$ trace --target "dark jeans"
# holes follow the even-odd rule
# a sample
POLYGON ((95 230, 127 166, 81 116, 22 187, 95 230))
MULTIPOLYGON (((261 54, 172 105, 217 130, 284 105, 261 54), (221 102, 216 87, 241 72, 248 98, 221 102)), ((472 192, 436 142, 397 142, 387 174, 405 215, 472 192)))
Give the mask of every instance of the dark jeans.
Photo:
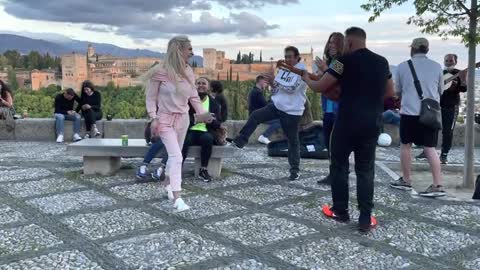
POLYGON ((454 106, 456 107, 449 107, 441 108, 442 118, 442 153, 448 154, 449 150, 451 149, 453 137, 453 133, 458 115, 459 111, 459 106, 454 106))
POLYGON ((262 135, 268 138, 275 132, 279 129, 281 128, 281 124, 279 119, 275 119, 267 122, 264 124, 268 124, 269 126, 262 135))
POLYGON ((211 156, 214 142, 214 136, 209 132, 198 131, 192 130, 188 130, 182 150, 183 160, 185 160, 188 154, 189 147, 193 145, 197 145, 201 146, 201 166, 206 168, 208 166, 209 160, 211 156))
POLYGON ((325 145, 328 151, 330 148, 330 139, 333 128, 335 121, 336 115, 333 113, 324 113, 323 120, 323 132, 325 143, 325 145))
POLYGON ((168 159, 168 155, 165 149, 165 147, 161 139, 157 137, 157 140, 150 147, 144 158, 144 163, 149 164, 155 157, 161 151, 163 151, 161 157, 162 159, 161 164, 166 165, 168 159))
POLYGON ((235 144, 240 147, 245 146, 248 142, 249 137, 251 136, 259 124, 267 122, 275 119, 279 119, 283 130, 288 140, 288 159, 291 173, 295 172, 299 173, 300 156, 299 129, 300 115, 290 115, 277 109, 271 102, 268 105, 253 112, 245 125, 241 130, 239 134, 234 140, 235 144))
POLYGON ((333 131, 332 135, 334 139, 331 143, 331 156, 330 175, 332 183, 332 189, 333 209, 339 213, 344 213, 348 210, 349 192, 348 178, 349 170, 349 157, 351 152, 354 151, 355 163, 355 170, 357 178, 357 196, 360 213, 364 215, 370 215, 373 207, 374 178, 375 172, 375 154, 378 132, 369 132, 376 133, 376 136, 366 133, 362 134, 362 131, 354 132, 350 129, 346 128, 341 129, 336 126, 333 131))
POLYGON ((87 110, 82 111, 82 114, 85 120, 86 130, 88 132, 92 131, 91 130, 92 125, 94 125, 95 124, 97 120, 101 120, 102 118, 102 112, 100 111, 95 111, 91 109, 87 110))

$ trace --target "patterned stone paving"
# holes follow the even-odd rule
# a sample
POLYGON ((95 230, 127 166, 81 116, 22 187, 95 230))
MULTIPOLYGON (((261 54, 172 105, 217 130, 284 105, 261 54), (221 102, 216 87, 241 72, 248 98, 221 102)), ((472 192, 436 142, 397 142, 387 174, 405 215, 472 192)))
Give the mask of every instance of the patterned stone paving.
MULTIPOLYGON (((302 178, 295 182, 287 182, 288 166, 286 158, 268 158, 264 147, 247 148, 226 159, 223 177, 210 183, 203 183, 186 174, 183 200, 193 208, 187 212, 175 213, 159 183, 135 183, 134 171, 141 159, 128 159, 123 162, 124 167, 117 175, 108 177, 81 175, 81 158, 65 156, 65 146, 52 143, 6 142, 0 141, 0 241, 0 270, 15 269, 218 269, 226 270, 241 269, 432 269, 480 269, 480 203, 428 200, 388 188, 390 179, 387 173, 377 166, 374 213, 379 221, 379 226, 371 233, 363 235, 356 231, 357 206, 355 190, 355 175, 351 174, 350 214, 352 221, 348 224, 341 224, 325 218, 321 211, 322 205, 331 203, 330 186, 317 186, 316 181, 328 174, 328 161, 302 160, 302 178)), ((378 149, 380 160, 395 160, 395 150, 378 149)), ((192 162, 188 161, 186 171, 191 174, 192 162)), ((451 160, 457 160, 455 153, 461 151, 453 150, 451 160)))

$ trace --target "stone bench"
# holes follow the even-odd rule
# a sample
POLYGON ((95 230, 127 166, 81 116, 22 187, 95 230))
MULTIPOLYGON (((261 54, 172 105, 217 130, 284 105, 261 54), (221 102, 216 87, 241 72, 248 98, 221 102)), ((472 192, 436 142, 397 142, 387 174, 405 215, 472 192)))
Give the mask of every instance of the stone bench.
MULTIPOLYGON (((67 145, 67 151, 72 155, 83 157, 83 171, 85 175, 99 174, 102 175, 113 175, 121 168, 121 157, 125 158, 144 157, 149 148, 144 139, 128 139, 128 146, 122 146, 121 139, 86 139, 81 141, 67 145)), ((209 173, 214 177, 220 177, 223 157, 231 156, 234 153, 235 149, 231 147, 221 146, 214 146, 208 168, 209 173)), ((195 158, 195 175, 197 178, 200 165, 200 146, 190 146, 188 157, 195 158)))

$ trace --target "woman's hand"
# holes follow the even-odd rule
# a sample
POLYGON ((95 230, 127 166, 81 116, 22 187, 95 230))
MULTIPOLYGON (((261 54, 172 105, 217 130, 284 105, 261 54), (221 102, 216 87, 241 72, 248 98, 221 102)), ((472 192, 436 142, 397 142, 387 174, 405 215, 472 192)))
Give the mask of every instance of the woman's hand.
POLYGON ((325 72, 328 68, 328 64, 327 66, 326 62, 321 59, 317 57, 316 58, 314 62, 315 64, 319 69, 320 71, 325 72))

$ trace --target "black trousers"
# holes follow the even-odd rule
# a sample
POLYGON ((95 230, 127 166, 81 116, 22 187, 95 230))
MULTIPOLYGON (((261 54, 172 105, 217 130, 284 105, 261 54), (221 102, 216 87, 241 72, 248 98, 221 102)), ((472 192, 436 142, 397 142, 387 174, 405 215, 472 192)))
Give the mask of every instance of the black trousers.
POLYGON ((234 140, 235 144, 242 147, 248 143, 248 139, 253 133, 259 124, 267 122, 274 119, 280 119, 281 126, 288 141, 288 159, 291 173, 295 172, 299 173, 300 157, 299 128, 299 124, 301 116, 299 115, 291 115, 279 110, 271 102, 266 106, 253 112, 252 113, 247 122, 241 130, 238 136, 234 140))
POLYGON ((185 160, 188 154, 189 146, 196 145, 201 146, 201 167, 207 167, 211 156, 214 142, 214 138, 212 134, 208 132, 189 130, 187 133, 182 150, 183 161, 185 160))
POLYGON ((441 108, 442 118, 442 153, 448 154, 449 150, 451 149, 453 137, 453 133, 458 115, 459 111, 459 107, 457 106, 453 106, 455 107, 443 107, 441 108))
POLYGON ((103 115, 101 111, 95 111, 91 109, 87 110, 82 111, 82 114, 85 120, 86 130, 88 132, 90 132, 92 127, 96 122, 96 121, 101 120, 103 115))
POLYGON ((330 148, 330 141, 331 135, 335 121, 336 115, 333 113, 324 113, 323 122, 323 129, 325 144, 328 151, 330 148))
POLYGON ((357 178, 357 196, 360 213, 364 215, 370 215, 373 207, 374 180, 375 170, 375 157, 376 145, 379 131, 362 133, 363 129, 355 132, 348 128, 339 128, 335 125, 332 135, 330 154, 331 156, 330 175, 332 183, 332 190, 333 208, 340 214, 348 210, 349 192, 348 178, 349 172, 349 157, 351 152, 354 152, 355 162, 355 170, 357 178), (377 134, 375 137, 372 133, 377 134))

